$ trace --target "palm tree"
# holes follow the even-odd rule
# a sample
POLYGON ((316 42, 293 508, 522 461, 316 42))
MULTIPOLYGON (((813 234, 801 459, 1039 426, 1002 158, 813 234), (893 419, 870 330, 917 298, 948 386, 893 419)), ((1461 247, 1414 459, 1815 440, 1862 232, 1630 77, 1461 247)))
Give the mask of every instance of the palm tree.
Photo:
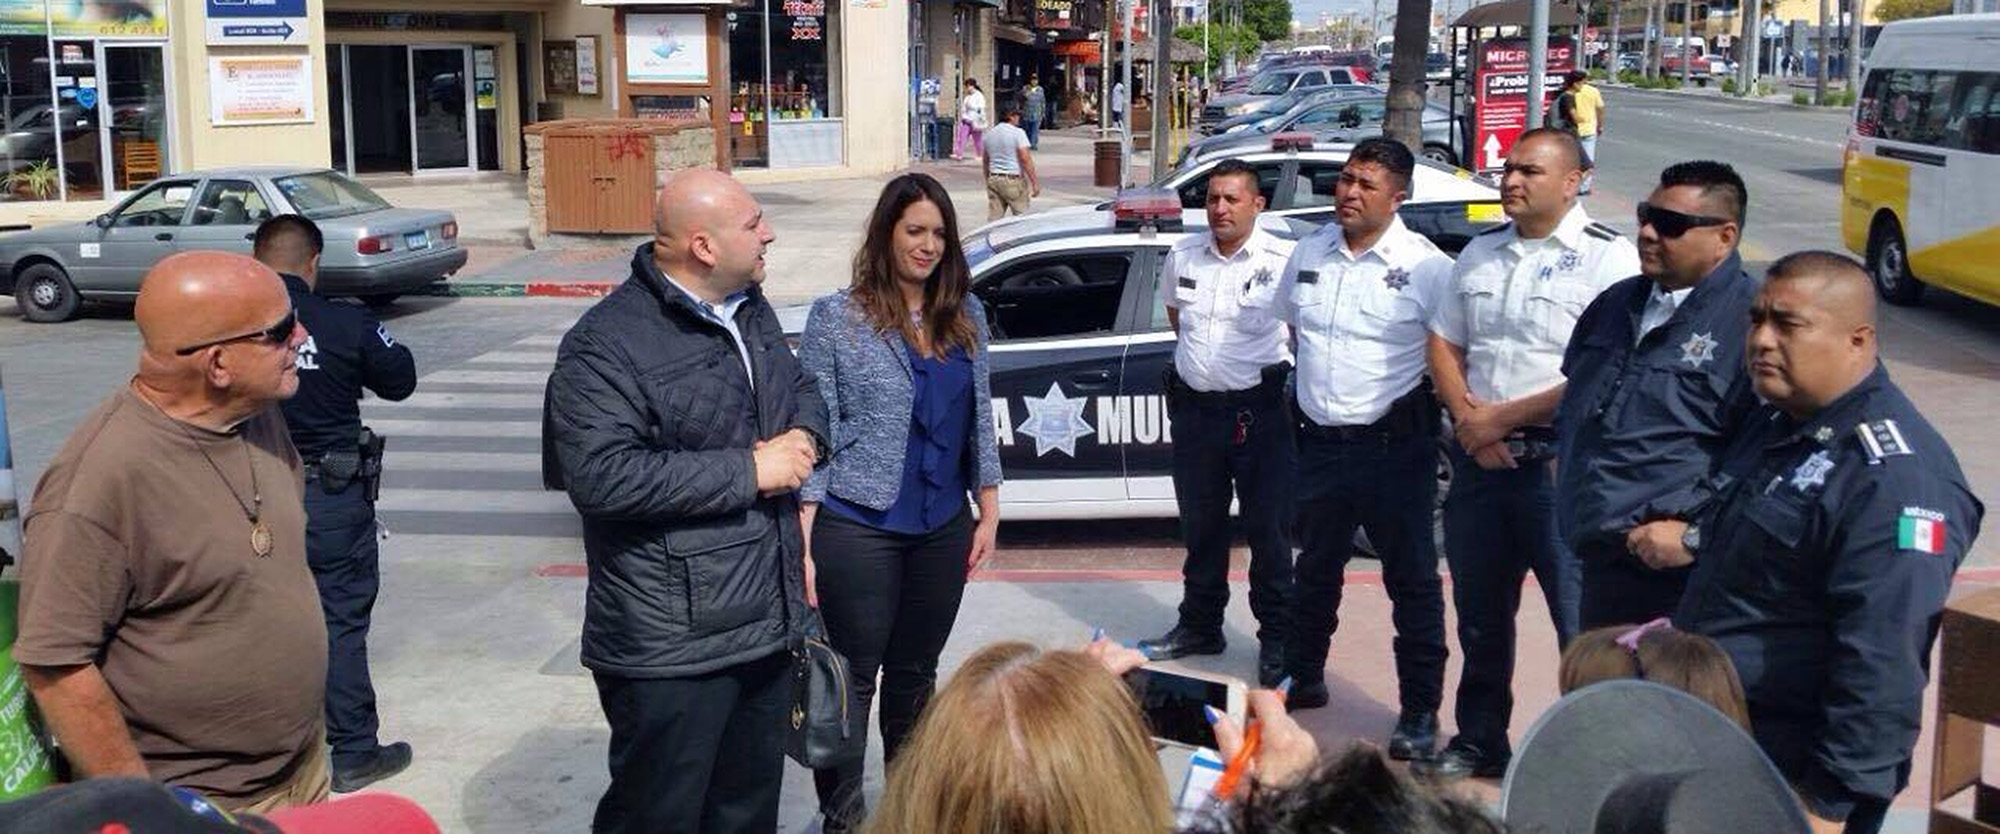
POLYGON ((1429 47, 1428 23, 1431 16, 1431 0, 1397 0, 1393 31, 1393 53, 1384 129, 1385 135, 1402 143, 1414 153, 1422 152, 1422 116, 1425 105, 1425 62, 1429 47))

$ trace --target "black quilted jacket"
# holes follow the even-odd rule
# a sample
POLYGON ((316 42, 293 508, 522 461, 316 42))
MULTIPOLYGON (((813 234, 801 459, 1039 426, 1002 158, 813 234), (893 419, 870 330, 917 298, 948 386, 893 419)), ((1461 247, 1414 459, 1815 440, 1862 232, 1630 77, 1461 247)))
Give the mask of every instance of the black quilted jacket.
POLYGON ((544 400, 543 475, 550 489, 565 489, 582 517, 588 577, 581 661, 593 671, 635 677, 674 677, 701 674, 782 651, 789 636, 806 628, 797 494, 764 499, 756 493, 752 443, 800 426, 825 439, 828 418, 815 382, 788 350, 774 312, 757 289, 735 313, 758 383, 752 388, 732 338, 720 324, 705 319, 686 295, 666 281, 655 265, 650 242, 638 248, 629 280, 585 314, 562 341, 544 400))

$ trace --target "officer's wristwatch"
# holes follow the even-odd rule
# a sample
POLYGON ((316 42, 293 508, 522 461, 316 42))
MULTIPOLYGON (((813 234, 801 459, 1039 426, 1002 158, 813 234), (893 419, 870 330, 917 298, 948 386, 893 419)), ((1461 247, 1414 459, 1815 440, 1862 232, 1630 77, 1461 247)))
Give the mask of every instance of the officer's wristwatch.
POLYGON ((1691 555, 1697 554, 1701 546, 1701 529, 1699 525, 1694 523, 1688 523, 1681 537, 1681 543, 1684 549, 1691 555))

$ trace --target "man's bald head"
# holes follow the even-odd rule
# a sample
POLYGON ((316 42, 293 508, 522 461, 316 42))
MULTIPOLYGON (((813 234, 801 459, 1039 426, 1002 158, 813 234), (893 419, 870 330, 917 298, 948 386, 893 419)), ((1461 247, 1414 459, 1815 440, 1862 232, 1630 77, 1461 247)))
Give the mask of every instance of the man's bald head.
POLYGON ((1861 265, 1845 255, 1823 251, 1806 251, 1789 255, 1772 264, 1751 309, 1751 326, 1746 336, 1746 358, 1755 390, 1764 399, 1798 420, 1807 419, 1861 382, 1877 366, 1878 354, 1873 287, 1861 265))
POLYGON ((1843 323, 1855 326, 1877 324, 1877 297, 1871 280, 1863 265, 1849 256, 1824 250, 1808 250, 1785 255, 1767 269, 1767 282, 1787 281, 1810 282, 1802 286, 1816 304, 1843 323))
POLYGON ((169 415, 214 428, 229 428, 268 404, 291 396, 297 390, 296 351, 307 335, 294 316, 289 296, 277 273, 252 258, 232 253, 201 251, 173 255, 157 263, 142 280, 134 315, 144 345, 137 383, 169 415))
POLYGON ((763 280, 763 250, 774 239, 764 222, 761 208, 752 194, 727 173, 705 169, 691 169, 670 173, 659 190, 654 206, 655 260, 664 273, 713 302, 763 280))

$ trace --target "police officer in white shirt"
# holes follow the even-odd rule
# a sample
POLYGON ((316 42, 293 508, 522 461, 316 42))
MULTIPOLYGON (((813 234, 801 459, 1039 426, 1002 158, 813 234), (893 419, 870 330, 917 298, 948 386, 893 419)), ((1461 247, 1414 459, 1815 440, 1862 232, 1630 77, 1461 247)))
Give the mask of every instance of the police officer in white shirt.
POLYGON ((1431 516, 1436 500, 1438 405, 1425 375, 1426 325, 1451 278, 1452 260, 1427 239, 1407 228, 1396 212, 1409 195, 1416 160, 1410 150, 1394 140, 1374 138, 1354 146, 1333 189, 1337 220, 1301 240, 1285 272, 1281 293, 1283 317, 1296 335, 1299 469, 1295 509, 1301 549, 1295 569, 1294 640, 1287 648, 1288 669, 1295 681, 1286 706, 1299 710, 1327 704, 1324 670, 1356 527, 1362 527, 1381 559, 1383 581, 1393 606, 1394 649, 1400 692, 1400 717, 1388 746, 1392 758, 1429 759, 1435 745, 1446 658, 1443 596, 1431 516))
POLYGON ((1251 548, 1249 602, 1259 624, 1258 680, 1264 687, 1276 686, 1283 677, 1292 581, 1289 512, 1295 448, 1285 388, 1291 360, 1285 329, 1275 314, 1278 286, 1293 244, 1256 227, 1264 203, 1256 170, 1238 160, 1224 160, 1210 172, 1206 202, 1209 232, 1187 236, 1168 251, 1157 282, 1169 319, 1179 338, 1165 381, 1172 432, 1174 483, 1187 555, 1184 565, 1184 592, 1176 625, 1162 637, 1140 642, 1139 648, 1154 660, 1223 652, 1232 493, 1240 501, 1239 520, 1251 548))
POLYGON ((1430 366, 1439 396, 1451 413, 1455 432, 1453 478, 1445 508, 1445 550, 1452 577, 1463 666, 1456 702, 1458 734, 1428 769, 1443 777, 1502 775, 1512 755, 1507 730, 1512 707, 1511 685, 1515 652, 1515 621, 1524 574, 1532 569, 1546 599, 1560 644, 1566 644, 1577 626, 1580 576, 1575 559, 1559 541, 1554 513, 1552 420, 1565 387, 1561 364, 1572 330, 1587 305, 1607 286, 1640 272, 1635 245, 1609 227, 1591 221, 1576 198, 1589 164, 1575 136, 1560 129, 1542 128, 1524 132, 1509 152, 1501 182, 1503 207, 1512 222, 1476 236, 1460 254, 1452 283, 1431 321, 1430 366))

